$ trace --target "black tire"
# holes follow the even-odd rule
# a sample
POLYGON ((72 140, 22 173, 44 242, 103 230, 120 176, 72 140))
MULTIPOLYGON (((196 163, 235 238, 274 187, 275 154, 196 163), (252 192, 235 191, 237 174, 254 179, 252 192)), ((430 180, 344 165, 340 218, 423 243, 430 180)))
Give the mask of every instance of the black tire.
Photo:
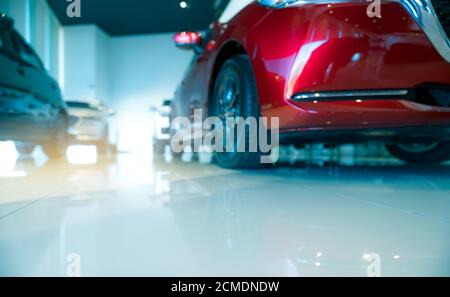
POLYGON ((61 114, 55 126, 51 132, 52 134, 52 139, 49 141, 42 144, 42 148, 49 159, 60 159, 64 158, 67 150, 68 144, 68 139, 67 130, 68 124, 67 117, 61 114))
POLYGON ((394 156, 400 159, 409 163, 435 163, 433 164, 440 163, 450 160, 450 142, 444 143, 439 143, 432 145, 431 144, 427 150, 426 146, 423 150, 418 149, 414 151, 414 149, 408 149, 404 146, 400 145, 388 145, 386 146, 389 152, 394 156))
MULTIPOLYGON (((259 123, 260 110, 259 101, 254 73, 251 62, 248 56, 244 55, 237 55, 232 57, 223 64, 215 82, 214 91, 210 108, 210 116, 217 116, 223 119, 231 111, 232 117, 242 117, 246 119, 250 117, 255 117, 259 123), (233 84, 232 99, 229 99, 230 95, 224 96, 225 93, 232 90, 223 90, 233 84)), ((249 150, 250 137, 248 131, 245 131, 239 140, 235 141, 235 145, 234 152, 214 152, 214 161, 221 167, 232 169, 252 169, 261 167, 261 154, 258 142, 257 145, 257 151, 253 152, 249 150), (244 140, 246 148, 244 152, 237 152, 237 143, 244 140)))

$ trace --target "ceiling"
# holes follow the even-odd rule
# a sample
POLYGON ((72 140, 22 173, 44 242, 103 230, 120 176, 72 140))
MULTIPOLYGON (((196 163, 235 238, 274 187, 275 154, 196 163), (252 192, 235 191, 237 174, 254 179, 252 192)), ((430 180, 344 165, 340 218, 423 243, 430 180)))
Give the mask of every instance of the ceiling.
POLYGON ((69 18, 66 12, 67 8, 70 3, 65 0, 47 0, 47 1, 63 25, 86 24, 96 24, 109 34, 114 36, 119 35, 128 35, 173 32, 187 30, 203 30, 214 20, 214 0, 184 0, 187 4, 187 8, 180 8, 180 0, 81 0, 81 18, 69 18))

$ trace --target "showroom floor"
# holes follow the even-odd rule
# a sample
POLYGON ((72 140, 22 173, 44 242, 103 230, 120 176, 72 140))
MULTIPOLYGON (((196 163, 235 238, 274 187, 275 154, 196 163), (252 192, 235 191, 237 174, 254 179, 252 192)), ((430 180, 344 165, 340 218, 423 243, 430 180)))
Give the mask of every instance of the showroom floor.
MULTIPOLYGON (((46 162, 37 157, 16 160, 0 173, 0 276, 32 276, 68 275, 75 258, 79 262, 79 273, 83 276, 142 276, 234 276, 257 275, 266 276, 367 275, 367 269, 378 254, 381 275, 450 275, 450 167, 415 167, 389 163, 353 166, 331 165, 325 166, 285 165, 258 171, 230 171, 196 163, 153 163, 132 154, 122 154, 115 158, 79 160, 69 154, 69 161, 46 162)), ((80 155, 89 156, 87 151, 80 155)))

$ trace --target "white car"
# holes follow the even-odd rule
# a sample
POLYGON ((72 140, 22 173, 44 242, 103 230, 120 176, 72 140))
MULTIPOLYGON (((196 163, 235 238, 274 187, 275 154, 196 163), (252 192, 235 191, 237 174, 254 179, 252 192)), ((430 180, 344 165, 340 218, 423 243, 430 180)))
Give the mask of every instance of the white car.
POLYGON ((109 143, 109 117, 113 115, 113 111, 107 108, 102 104, 95 101, 91 102, 71 101, 67 101, 69 115, 77 119, 74 124, 70 126, 68 131, 72 144, 95 144, 99 153, 104 154, 108 153, 109 143))

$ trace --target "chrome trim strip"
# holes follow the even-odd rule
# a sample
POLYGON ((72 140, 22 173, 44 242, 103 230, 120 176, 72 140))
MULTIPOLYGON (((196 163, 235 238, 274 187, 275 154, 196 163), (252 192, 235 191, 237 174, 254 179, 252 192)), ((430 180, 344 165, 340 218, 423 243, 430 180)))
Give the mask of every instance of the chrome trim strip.
POLYGON ((400 97, 408 95, 408 90, 363 90, 361 91, 337 91, 323 92, 307 93, 303 93, 297 94, 292 97, 292 100, 297 101, 310 101, 315 100, 319 101, 324 100, 337 100, 344 99, 342 100, 368 99, 364 97, 391 97, 400 96, 400 97))

